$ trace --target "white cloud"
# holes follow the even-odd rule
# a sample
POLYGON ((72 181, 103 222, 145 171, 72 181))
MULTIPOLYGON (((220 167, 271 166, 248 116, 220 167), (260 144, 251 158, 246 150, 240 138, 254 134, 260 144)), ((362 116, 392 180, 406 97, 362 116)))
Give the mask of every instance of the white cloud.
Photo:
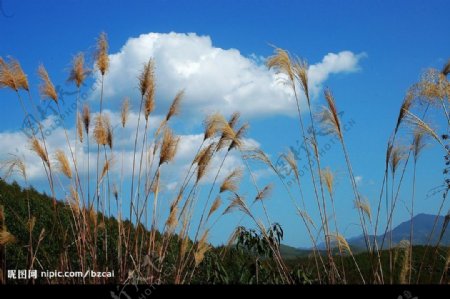
POLYGON ((361 176, 355 176, 355 181, 357 185, 358 183, 358 185, 362 184, 363 180, 363 177, 361 176))
MULTIPOLYGON (((119 183, 122 179, 122 174, 126 181, 131 179, 134 150, 134 141, 137 124, 137 115, 132 113, 125 128, 121 126, 119 113, 104 109, 104 114, 110 118, 114 133, 113 151, 107 150, 108 159, 113 159, 110 175, 112 182, 119 183)), ((164 164, 161 169, 163 190, 171 191, 175 190, 183 180, 191 163, 203 141, 203 133, 198 134, 178 135, 180 139, 175 160, 168 164, 164 164)), ((21 131, 14 132, 0 132, 0 139, 4 145, 0 149, 0 160, 10 159, 9 154, 13 154, 22 158, 26 164, 27 176, 31 183, 45 182, 45 172, 40 158, 30 149, 28 137, 21 131)), ((75 129, 73 128, 67 131, 71 145, 76 157, 78 172, 83 182, 85 182, 88 170, 88 159, 91 179, 95 179, 97 155, 97 146, 91 135, 89 154, 86 141, 82 146, 77 139, 75 129)), ((59 178, 64 187, 66 180, 57 170, 57 165, 54 156, 57 149, 63 149, 74 172, 74 169, 69 148, 67 144, 63 127, 59 126, 52 130, 46 138, 46 144, 54 172, 54 176, 59 178)), ((244 165, 238 151, 231 151, 222 166, 218 181, 223 180, 225 176, 235 168, 244 165)), ((223 151, 214 157, 206 173, 201 182, 203 184, 212 182, 222 162, 225 153, 223 151)), ((148 135, 149 140, 146 145, 149 150, 144 152, 144 160, 150 155, 153 139, 153 135, 162 118, 157 117, 150 117, 148 135)), ((141 122, 139 133, 136 156, 136 161, 140 161, 144 127, 144 122, 141 122)), ((261 145, 255 140, 247 138, 243 140, 243 147, 257 147, 261 145)), ((55 123, 56 117, 52 116, 43 121, 44 128, 51 128, 55 123)), ((104 151, 100 147, 100 172, 103 166, 104 151)), ((135 176, 138 172, 139 162, 136 162, 135 176)), ((153 176, 154 167, 148 172, 153 176)), ((96 114, 91 116, 94 123, 96 114)), ((156 162, 160 153, 156 152, 156 162)), ((57 189, 62 189, 58 183, 57 189)), ((144 163, 143 172, 146 168, 144 163)))
MULTIPOLYGON (((105 78, 105 98, 103 102, 106 107, 104 113, 110 116, 115 135, 113 156, 115 162, 111 170, 112 179, 119 180, 122 173, 125 178, 130 178, 132 172, 134 140, 138 117, 139 95, 137 78, 143 66, 152 56, 156 61, 157 108, 150 118, 148 136, 152 136, 177 91, 184 88, 186 92, 183 102, 181 121, 186 124, 186 117, 199 124, 206 113, 218 110, 225 115, 240 110, 244 119, 274 115, 291 115, 295 112, 292 90, 280 83, 280 76, 264 67, 264 58, 256 55, 245 57, 236 49, 223 49, 213 46, 209 36, 199 36, 193 33, 187 34, 171 33, 167 34, 149 33, 128 40, 119 52, 110 55, 111 63, 109 72, 105 78), (127 126, 124 130, 120 124, 120 116, 116 108, 125 95, 132 98, 132 109, 127 126)), ((328 77, 333 74, 357 71, 360 58, 365 55, 345 51, 338 53, 328 53, 319 63, 310 65, 309 74, 312 95, 317 95, 328 77)), ((174 190, 179 182, 184 176, 203 139, 203 134, 188 134, 184 125, 184 135, 180 136, 179 149, 175 160, 171 164, 163 166, 162 173, 166 190, 174 190)), ((28 176, 31 181, 42 181, 45 177, 42 163, 35 153, 30 152, 27 138, 21 131, 0 133, 0 159, 6 159, 9 152, 23 157, 27 166, 28 176)), ((92 140, 89 157, 86 144, 81 145, 76 141, 73 120, 67 119, 71 146, 77 144, 76 157, 81 177, 86 175, 88 158, 91 173, 95 173, 96 169, 97 148, 92 140)), ((70 161, 70 154, 62 127, 55 127, 46 139, 52 161, 56 149, 64 149, 70 161)), ((223 164, 219 182, 233 169, 243 164, 238 151, 232 151, 223 164)), ((202 183, 211 183, 223 160, 223 153, 214 158, 202 183)), ((51 128, 58 120, 52 115, 44 121, 44 128, 51 128)), ((265 169, 253 169, 256 179, 269 175, 265 169)), ((260 147, 259 143, 252 139, 244 139, 247 147, 260 147)), ((138 149, 142 147, 143 118, 141 118, 138 149)), ((98 100, 98 87, 91 95, 92 100, 98 100)), ((140 150, 135 158, 140 162, 140 150)), ((151 139, 146 145, 151 146, 151 139)))
MULTIPOLYGON (((158 33, 143 34, 136 38, 130 38, 119 52, 110 55, 111 60, 110 69, 105 79, 105 103, 119 101, 125 96, 130 96, 137 102, 139 98, 137 78, 144 64, 152 57, 156 64, 157 92, 157 110, 159 114, 165 110, 178 90, 185 89, 185 96, 182 112, 199 119, 199 114, 203 115, 210 112, 219 110, 226 115, 239 110, 245 118, 272 115, 293 115, 295 111, 293 95, 290 89, 279 82, 279 76, 273 71, 269 71, 262 62, 262 58, 255 55, 244 57, 237 49, 224 49, 213 46, 210 36, 199 36, 194 33, 185 34, 173 33, 166 34, 158 33)), ((338 53, 329 53, 325 55, 321 62, 311 65, 309 71, 311 91, 314 97, 319 93, 325 80, 332 74, 351 72, 359 69, 358 62, 366 54, 355 54, 349 51, 343 51, 338 53)), ((93 93, 93 99, 98 99, 99 88, 93 93)))

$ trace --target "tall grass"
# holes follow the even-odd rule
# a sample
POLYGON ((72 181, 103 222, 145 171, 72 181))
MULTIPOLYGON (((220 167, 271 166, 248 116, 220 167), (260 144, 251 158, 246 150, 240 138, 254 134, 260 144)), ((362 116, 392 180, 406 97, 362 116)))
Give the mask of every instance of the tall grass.
MULTIPOLYGON (((104 32, 97 40, 93 71, 86 67, 84 53, 74 56, 68 79, 77 89, 77 107, 74 119, 75 136, 69 136, 70 120, 64 119, 62 128, 65 139, 65 148, 50 149, 39 118, 36 129, 31 131, 29 143, 32 151, 39 158, 55 203, 55 224, 59 223, 59 212, 56 208, 56 194, 64 193, 71 218, 69 237, 65 238, 66 248, 72 243, 77 253, 77 265, 69 262, 67 249, 61 255, 61 269, 101 270, 104 265, 117 267, 119 282, 153 283, 157 282, 192 283, 212 247, 208 239, 219 220, 231 213, 239 212, 255 226, 270 251, 273 274, 279 282, 289 284, 295 281, 292 270, 281 254, 280 244, 274 240, 270 212, 266 203, 273 185, 259 186, 252 169, 252 162, 259 161, 272 170, 287 194, 312 244, 311 263, 317 283, 345 284, 350 282, 367 283, 413 282, 413 275, 419 281, 427 250, 438 250, 444 231, 443 227, 438 244, 429 244, 417 268, 417 257, 413 253, 414 233, 413 220, 416 201, 416 173, 419 169, 418 158, 427 143, 436 142, 448 156, 447 137, 438 135, 426 118, 429 107, 441 112, 447 123, 447 134, 450 126, 448 107, 450 84, 447 78, 450 67, 448 62, 441 71, 432 69, 409 90, 402 104, 387 146, 383 177, 376 213, 360 192, 334 95, 328 88, 319 99, 313 99, 310 92, 309 67, 305 60, 292 56, 285 50, 276 48, 274 55, 267 59, 267 68, 275 70, 291 90, 297 112, 299 136, 303 142, 311 184, 306 184, 292 152, 283 153, 282 158, 294 176, 293 184, 288 184, 287 178, 261 149, 247 149, 244 139, 249 127, 236 111, 227 119, 218 112, 205 117, 202 142, 170 199, 162 189, 167 166, 177 158, 180 139, 171 127, 174 118, 182 112, 181 105, 185 91, 174 92, 174 98, 162 120, 154 128, 150 125, 157 102, 155 96, 158 87, 155 72, 156 63, 151 57, 136 76, 137 100, 131 95, 122 101, 119 120, 111 119, 104 109, 104 90, 109 68, 108 41, 104 32), (336 211, 341 199, 336 197, 335 172, 328 167, 320 152, 319 127, 339 140, 342 161, 345 165, 347 182, 353 193, 353 201, 368 256, 370 273, 364 272, 348 241, 343 237, 339 222, 341 216, 336 211), (408 243, 394 244, 392 237, 393 220, 405 175, 408 171, 412 172, 411 195, 409 209, 411 224, 408 243), (80 93, 88 77, 95 73, 100 91, 98 102, 79 106, 80 93), (133 129, 131 175, 126 175, 125 147, 117 149, 117 130, 133 129), (233 152, 242 158, 243 166, 223 175, 225 163, 233 152), (254 194, 246 196, 251 202, 240 193, 239 183, 244 177, 249 179, 254 194), (107 225, 112 206, 116 208, 117 230, 107 225), (91 173, 92 142, 97 145, 97 153, 93 155, 96 171, 95 178, 91 173), (406 147, 397 142, 403 134, 412 137, 412 143, 406 147), (252 209, 255 204, 261 204, 264 220, 258 218, 252 209), (137 113, 136 128, 128 128, 131 112, 137 113), (76 158, 79 150, 87 154, 87 166, 76 158), (121 172, 119 178, 110 171, 115 164, 120 164, 121 172), (381 244, 369 236, 384 232, 381 244), (386 242, 388 246, 388 260, 380 253, 386 242), (353 267, 357 273, 357 281, 348 281, 353 267), (415 115, 421 111, 419 103, 427 103, 421 118, 415 115), (315 100, 325 103, 318 112, 315 108, 315 100), (313 200, 314 210, 307 210, 307 200, 313 200), (111 122, 122 124, 116 131, 112 129, 111 122), (117 243, 111 243, 111 234, 116 234, 117 243), (117 255, 110 255, 111 246, 117 249, 117 255), (219 168, 212 170, 213 161, 218 162, 219 168), (168 212, 162 208, 164 202, 169 204, 168 212), (129 210, 124 212, 124 203, 129 204, 129 210), (407 162, 413 158, 412 171, 407 162), (324 243, 325 251, 321 250, 319 243, 324 243), (121 151, 121 157, 114 156, 121 151), (345 263, 350 258, 352 264, 345 263)), ((17 60, 0 58, 0 87, 15 92, 27 121, 36 115, 37 109, 32 99, 27 77, 17 60), (23 93, 28 94, 29 104, 22 100, 23 93)), ((36 219, 28 203, 28 269, 34 269, 45 232, 41 232, 37 240, 32 234, 36 219)), ((52 101, 63 120, 57 92, 47 70, 41 65, 37 71, 41 81, 39 91, 42 97, 52 101)), ((15 238, 6 230, 4 210, 0 208, 0 282, 5 282, 3 266, 6 247, 15 238)), ((28 185, 27 167, 20 157, 14 157, 1 165, 7 176, 17 171, 28 185)), ((102 278, 82 278, 81 283, 106 283, 102 278)), ((259 282, 259 258, 257 258, 255 280, 259 282)), ((442 212, 446 197, 445 192, 438 213, 442 212)), ((441 278, 442 283, 447 270, 443 268, 441 278)), ((232 235, 231 244, 240 236, 232 235)), ((55 228, 54 233, 63 233, 55 228)))

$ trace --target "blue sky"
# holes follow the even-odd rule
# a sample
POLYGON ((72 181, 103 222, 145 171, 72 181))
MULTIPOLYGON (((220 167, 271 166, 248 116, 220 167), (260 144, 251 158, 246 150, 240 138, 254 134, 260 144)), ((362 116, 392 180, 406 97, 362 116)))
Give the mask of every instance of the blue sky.
MULTIPOLYGON (((231 59, 251 61, 249 74, 260 71, 254 65, 262 67, 260 59, 272 55, 274 44, 306 59, 311 65, 319 64, 327 54, 349 51, 357 58, 355 64, 328 76, 318 88, 331 87, 340 111, 344 111, 343 122, 351 124, 345 136, 355 172, 361 179, 360 185, 361 193, 368 197, 375 211, 381 183, 386 144, 395 122, 404 95, 409 86, 418 80, 422 71, 429 67, 441 68, 450 56, 450 44, 448 40, 447 21, 450 5, 448 1, 133 1, 21 1, 1 0, 4 15, 0 15, 0 56, 4 57, 10 55, 18 59, 29 76, 31 85, 37 87, 36 69, 39 63, 44 63, 54 82, 69 91, 74 89, 65 82, 72 57, 79 51, 91 53, 99 32, 104 31, 109 35, 110 53, 121 53, 129 39, 153 32, 163 34, 174 32, 181 34, 194 33, 198 37, 209 37, 211 45, 206 41, 205 49, 237 49, 238 53, 230 54, 231 59)), ((248 106, 248 119, 245 112, 242 117, 252 125, 247 137, 254 140, 274 159, 299 140, 297 119, 287 111, 296 107, 282 107, 279 113, 258 113, 263 107, 248 106)), ((352 195, 340 146, 333 145, 324 157, 324 166, 329 166, 338 173, 337 197, 337 213, 340 217, 341 229, 348 236, 360 234, 357 215, 351 202, 352 195)), ((442 154, 436 146, 429 146, 419 162, 416 212, 436 213, 440 196, 426 199, 428 191, 442 182, 441 169, 443 165, 442 154)), ((308 246, 308 239, 301 223, 280 184, 275 183, 275 188, 267 204, 273 221, 279 221, 286 230, 286 243, 296 246, 308 246)), ((21 127, 22 114, 14 94, 2 90, 0 94, 4 109, 0 109, 0 132, 14 134, 21 127)), ((189 112, 173 124, 178 134, 201 134, 200 124, 189 112)), ((231 216, 219 222, 211 236, 213 243, 223 242, 241 216, 231 216)), ((407 219, 408 213, 400 202, 395 224, 407 219)), ((248 181, 243 181, 242 192, 250 198, 253 191, 248 181)), ((266 174, 261 177, 260 184, 276 181, 275 177, 266 174)), ((314 99, 314 108, 324 104, 320 91, 314 99)), ((401 201, 410 202, 409 189, 402 190, 401 201)), ((161 97, 170 95, 169 87, 161 86, 161 97)), ((411 176, 407 173, 404 184, 409 188, 411 176)), ((323 137, 318 141, 325 145, 331 137, 323 137)), ((225 65, 217 65, 214 69, 218 74, 225 65)), ((224 82, 230 79, 224 69, 224 82)), ((403 142, 408 142, 408 135, 404 133, 403 142)), ((118 109, 116 104, 111 104, 110 110, 118 109)), ((256 170, 262 167, 252 163, 256 170)), ((181 55, 179 49, 173 53, 181 55)), ((162 35, 169 41, 170 36, 162 35)), ((255 213, 262 216, 257 208, 255 213)), ((165 74, 172 74, 165 69, 165 74)))

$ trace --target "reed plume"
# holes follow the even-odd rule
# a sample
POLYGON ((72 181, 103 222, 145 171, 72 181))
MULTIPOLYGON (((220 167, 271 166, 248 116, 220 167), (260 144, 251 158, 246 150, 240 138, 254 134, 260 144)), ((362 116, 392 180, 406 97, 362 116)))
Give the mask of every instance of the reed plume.
POLYGON ((361 279, 363 283, 364 284, 365 284, 365 280, 360 268, 354 256, 350 246, 347 241, 342 235, 338 234, 335 234, 331 236, 333 236, 337 242, 339 247, 345 249, 350 255, 353 261, 361 279))
POLYGON ((244 198, 243 198, 236 193, 235 193, 231 199, 231 201, 230 205, 226 208, 222 214, 223 215, 230 213, 236 209, 241 211, 248 215, 248 216, 252 216, 251 215, 250 211, 245 202, 244 198))
POLYGON ((97 47, 95 55, 96 65, 101 73, 103 77, 108 70, 109 66, 109 62, 108 49, 109 47, 106 33, 102 32, 97 40, 97 47))
POLYGON ((198 165, 196 183, 198 183, 203 176, 204 176, 211 161, 213 156, 215 147, 217 145, 214 143, 212 143, 206 147, 205 150, 201 151, 199 155, 197 165, 198 165))
POLYGON ((409 90, 406 95, 404 100, 401 106, 401 108, 398 116, 396 125, 395 129, 395 133, 397 133, 401 123, 409 111, 409 108, 410 110, 414 98, 414 94, 412 90, 409 90))
POLYGON ((17 92, 19 89, 23 89, 29 91, 28 79, 26 75, 23 71, 19 62, 13 58, 9 58, 9 62, 7 62, 0 56, 0 88, 4 88, 7 87, 12 89, 17 92))
POLYGON ((403 159, 404 157, 404 152, 402 147, 398 146, 394 146, 392 149, 390 156, 390 161, 391 171, 394 175, 396 171, 398 167, 398 166, 403 159))
POLYGON ((109 171, 112 166, 113 162, 113 159, 112 158, 105 160, 105 161, 99 180, 100 183, 102 180, 109 171))
POLYGON ((82 117, 83 119, 84 128, 87 135, 89 135, 89 130, 91 119, 90 109, 88 105, 86 103, 83 107, 82 117))
POLYGON ((169 232, 173 232, 176 227, 178 223, 178 216, 177 218, 178 210, 178 206, 175 201, 175 203, 171 205, 168 220, 167 218, 166 225, 167 227, 169 232))
POLYGON ((258 192, 254 200, 254 202, 259 201, 261 201, 267 198, 270 194, 272 190, 273 186, 270 184, 268 185, 266 185, 263 189, 258 192))
POLYGON ((37 138, 33 137, 31 140, 31 150, 35 152, 48 167, 50 167, 49 159, 47 154, 44 148, 40 142, 37 138))
POLYGON ((319 115, 319 120, 324 130, 328 133, 334 134, 342 140, 343 137, 341 127, 340 121, 338 116, 338 112, 335 103, 334 98, 330 90, 326 89, 324 92, 325 98, 329 107, 323 107, 321 112, 319 115))
POLYGON ((215 136, 223 127, 226 122, 223 116, 219 113, 216 113, 209 115, 204 122, 205 129, 204 134, 204 140, 206 140, 215 136))
POLYGON ((238 148, 240 148, 242 145, 242 141, 249 127, 250 126, 246 123, 239 128, 231 142, 230 147, 229 145, 228 151, 229 151, 237 147, 238 148))
POLYGON ((130 108, 130 100, 127 96, 123 101, 121 107, 121 123, 123 128, 124 128, 127 122, 129 116, 130 108))
POLYGON ((232 192, 236 192, 238 188, 238 184, 241 178, 243 173, 242 168, 236 168, 229 174, 227 176, 220 187, 220 189, 219 193, 222 193, 226 191, 232 192))
POLYGON ((214 201, 211 207, 207 217, 206 220, 207 221, 212 214, 216 211, 218 210, 222 203, 221 197, 219 196, 217 196, 217 197, 214 201))
POLYGON ((167 123, 173 116, 174 116, 178 114, 180 109, 180 104, 182 99, 184 95, 184 90, 180 90, 176 95, 169 109, 165 119, 167 123))
POLYGON ((155 108, 154 91, 150 92, 150 91, 145 94, 144 105, 144 112, 145 120, 148 121, 148 119, 149 115, 153 112, 155 108))
POLYGON ((7 87, 13 89, 14 91, 18 91, 18 86, 16 83, 15 77, 11 68, 10 64, 9 64, 0 57, 0 88, 4 88, 7 87))
POLYGON ((100 145, 107 145, 108 143, 108 131, 106 117, 103 115, 98 114, 95 119, 94 138, 97 144, 100 145))
POLYGON ((107 137, 107 143, 110 149, 112 150, 113 146, 113 137, 114 137, 113 133, 113 129, 111 125, 110 121, 108 117, 105 117, 105 122, 107 137))
POLYGON ((77 119, 76 124, 77 134, 80 142, 82 143, 83 141, 83 120, 82 116, 80 112, 77 112, 77 119))
POLYGON ((81 211, 80 210, 80 202, 79 195, 76 189, 72 186, 71 185, 70 191, 70 195, 68 198, 69 203, 71 208, 76 215, 79 215, 81 211))
POLYGON ((326 187, 329 193, 329 194, 333 194, 334 188, 334 174, 328 166, 327 168, 323 169, 321 173, 322 177, 322 180, 326 187))
POLYGON ((420 130, 416 129, 413 134, 413 145, 412 147, 414 159, 416 162, 418 158, 424 147, 426 146, 425 139, 424 131, 419 129, 420 130))
POLYGON ((230 117, 229 122, 228 120, 228 124, 232 129, 236 129, 235 128, 238 122, 240 117, 240 113, 238 112, 234 112, 230 117))
POLYGON ((308 105, 310 105, 310 101, 308 83, 308 64, 305 60, 297 59, 296 60, 293 66, 293 71, 300 83, 300 85, 303 91, 306 96, 308 103, 308 105))
POLYGON ((81 86, 84 82, 90 71, 86 68, 85 67, 85 61, 84 54, 82 53, 78 53, 74 58, 72 64, 72 68, 71 68, 68 80, 70 82, 74 82, 77 87, 78 88, 82 87, 81 86))
POLYGON ((175 137, 172 132, 169 128, 166 128, 164 133, 163 140, 161 146, 159 165, 170 162, 175 156, 177 148, 179 142, 179 138, 175 137))
POLYGON ((411 124, 415 126, 416 130, 419 130, 435 139, 441 146, 445 147, 437 134, 428 124, 411 112, 407 111, 406 114, 406 118, 409 124, 411 124))
MULTIPOLYGON (((230 117, 228 123, 224 123, 221 129, 221 133, 222 133, 217 145, 216 151, 218 151, 226 146, 227 144, 232 142, 236 139, 236 135, 235 128, 238 122, 240 117, 240 113, 238 112, 234 112, 230 117)), ((242 133, 245 133, 244 129, 242 133)))
POLYGON ((68 178, 71 179, 72 177, 72 172, 71 170, 69 161, 64 152, 65 151, 59 150, 57 150, 55 154, 56 159, 58 163, 58 167, 61 172, 68 178))
POLYGON ((444 99, 450 95, 450 83, 442 72, 435 69, 429 69, 424 73, 420 82, 415 85, 417 92, 418 97, 423 101, 428 104, 433 104, 436 106, 441 106, 448 115, 447 107, 443 106, 444 99))
POLYGON ((333 236, 341 248, 345 249, 348 253, 351 253, 352 251, 350 246, 347 241, 343 236, 339 234, 338 234, 333 235, 333 236))
POLYGON ((43 99, 48 98, 52 100, 56 103, 58 103, 58 96, 55 88, 49 77, 48 73, 43 65, 41 64, 38 69, 38 74, 42 82, 41 83, 39 87, 40 94, 43 99))
POLYGON ((355 207, 363 212, 368 218, 371 222, 372 216, 371 209, 369 201, 366 199, 355 199, 354 201, 355 207))
POLYGON ((300 175, 296 159, 294 153, 289 149, 287 152, 287 153, 282 154, 282 158, 286 161, 294 173, 296 179, 298 184, 300 181, 300 175))
POLYGON ((294 73, 291 60, 289 53, 285 50, 279 48, 275 48, 275 54, 269 57, 266 63, 267 67, 270 69, 274 68, 277 72, 285 74, 288 78, 290 83, 295 89, 294 78, 295 74, 294 73))
POLYGON ((200 240, 197 246, 197 249, 194 254, 195 266, 197 266, 203 261, 205 254, 211 247, 207 242, 207 240, 209 232, 210 231, 206 230, 200 240))
POLYGON ((151 59, 144 65, 144 67, 142 71, 139 76, 139 86, 141 94, 141 96, 143 96, 147 93, 149 93, 153 94, 154 92, 154 61, 155 60, 151 59))
POLYGON ((24 161, 20 158, 14 156, 14 158, 1 162, 0 166, 0 170, 5 170, 3 175, 3 179, 5 179, 10 177, 16 172, 26 180, 27 180, 27 176, 26 167, 24 161))
POLYGON ((218 142, 217 141, 216 151, 219 151, 235 140, 236 134, 236 133, 233 129, 229 124, 230 123, 225 123, 221 130, 221 136, 218 142))

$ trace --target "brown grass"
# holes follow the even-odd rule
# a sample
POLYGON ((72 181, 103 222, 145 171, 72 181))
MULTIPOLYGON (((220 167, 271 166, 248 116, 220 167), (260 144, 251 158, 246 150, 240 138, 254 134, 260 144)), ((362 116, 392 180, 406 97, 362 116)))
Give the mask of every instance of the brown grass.
POLYGON ((125 127, 129 116, 130 108, 130 100, 127 96, 123 101, 121 107, 121 123, 123 128, 125 127))
POLYGON ((220 191, 218 192, 222 193, 226 191, 233 192, 237 192, 239 182, 242 177, 243 173, 243 172, 242 168, 236 168, 229 174, 227 176, 220 187, 220 191))
POLYGON ((211 206, 210 210, 208 214, 207 219, 208 220, 211 215, 216 211, 218 210, 222 203, 221 197, 219 196, 218 195, 211 206))
POLYGON ((76 126, 78 138, 81 143, 83 142, 83 120, 82 116, 80 112, 77 112, 77 117, 76 126))
POLYGON ((205 149, 200 152, 198 156, 198 160, 197 165, 198 165, 196 182, 198 183, 201 179, 206 173, 207 169, 211 162, 216 144, 212 143, 206 147, 205 148, 205 149))
POLYGON ((95 57, 96 61, 96 65, 103 77, 105 74, 108 70, 109 66, 109 62, 108 49, 109 47, 106 33, 102 32, 97 40, 97 47, 95 57))
POLYGON ((151 59, 144 65, 144 67, 142 71, 139 76, 139 86, 142 97, 143 96, 147 93, 150 93, 153 97, 155 84, 154 79, 154 61, 155 60, 151 59))
POLYGON ((265 199, 270 196, 271 191, 272 193, 273 186, 272 184, 268 184, 270 185, 266 185, 262 190, 260 190, 256 196, 254 201, 261 201, 265 199))
POLYGON ((8 87, 16 91, 20 89, 25 89, 23 90, 29 91, 28 79, 26 75, 21 67, 20 63, 16 60, 12 58, 9 59, 9 62, 7 62, 0 56, 0 88, 8 87))
POLYGON ((45 150, 40 141, 36 138, 32 138, 30 144, 31 142, 31 150, 35 152, 48 167, 50 167, 49 159, 47 154, 45 150))
POLYGON ((85 63, 84 54, 82 53, 78 53, 74 58, 72 64, 72 68, 71 68, 68 80, 70 82, 74 82, 78 89, 79 88, 80 88, 83 83, 90 72, 86 67, 85 69, 85 63))
POLYGON ((43 65, 41 64, 38 69, 38 74, 41 80, 41 84, 39 89, 41 97, 45 99, 46 98, 52 99, 56 103, 58 103, 58 96, 55 88, 49 77, 48 73, 43 65))
POLYGON ((95 140, 98 145, 107 145, 108 143, 108 130, 107 126, 106 117, 103 115, 100 115, 100 114, 96 116, 95 121, 94 136, 95 140))
POLYGON ((72 179, 72 173, 69 161, 64 152, 65 151, 59 150, 57 150, 55 154, 55 157, 58 163, 58 167, 61 172, 67 177, 70 179, 71 177, 72 179))
POLYGON ((175 156, 177 149, 179 138, 175 137, 172 132, 169 128, 166 128, 164 133, 163 140, 161 146, 159 165, 172 161, 175 156))
POLYGON ((170 107, 166 116, 166 122, 168 122, 171 118, 179 113, 180 109, 180 104, 182 99, 184 95, 184 90, 180 90, 176 95, 170 107))
POLYGON ((279 72, 285 74, 288 78, 292 85, 294 84, 294 77, 295 75, 292 66, 292 62, 289 53, 285 50, 279 48, 275 48, 275 53, 274 55, 269 57, 266 63, 266 64, 269 69, 273 68, 279 72))
POLYGON ((82 117, 85 131, 87 135, 89 135, 89 131, 91 119, 90 109, 88 105, 86 103, 83 107, 82 117))
POLYGON ((215 136, 223 127, 226 122, 223 116, 219 113, 216 113, 209 115, 204 122, 205 127, 204 136, 204 140, 206 140, 215 136))

